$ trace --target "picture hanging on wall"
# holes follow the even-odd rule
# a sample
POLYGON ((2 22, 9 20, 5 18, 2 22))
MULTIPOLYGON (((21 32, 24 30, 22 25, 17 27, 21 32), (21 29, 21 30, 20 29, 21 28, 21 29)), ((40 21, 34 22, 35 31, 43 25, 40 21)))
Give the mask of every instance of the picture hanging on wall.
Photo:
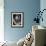
POLYGON ((24 25, 24 12, 11 12, 11 26, 14 27, 23 27, 24 25))

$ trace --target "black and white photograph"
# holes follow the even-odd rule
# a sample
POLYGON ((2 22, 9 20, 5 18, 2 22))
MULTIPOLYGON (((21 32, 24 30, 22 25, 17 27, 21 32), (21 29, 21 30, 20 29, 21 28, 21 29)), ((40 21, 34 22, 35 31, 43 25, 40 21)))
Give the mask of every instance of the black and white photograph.
POLYGON ((22 12, 13 12, 11 13, 12 17, 11 16, 12 23, 11 21, 12 27, 23 27, 24 25, 24 13, 22 12))

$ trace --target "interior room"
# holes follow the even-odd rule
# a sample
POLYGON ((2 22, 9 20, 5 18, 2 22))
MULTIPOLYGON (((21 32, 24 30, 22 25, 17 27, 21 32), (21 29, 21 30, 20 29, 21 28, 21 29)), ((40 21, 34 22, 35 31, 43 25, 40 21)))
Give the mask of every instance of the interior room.
POLYGON ((46 46, 46 0, 0 0, 0 46, 46 46))

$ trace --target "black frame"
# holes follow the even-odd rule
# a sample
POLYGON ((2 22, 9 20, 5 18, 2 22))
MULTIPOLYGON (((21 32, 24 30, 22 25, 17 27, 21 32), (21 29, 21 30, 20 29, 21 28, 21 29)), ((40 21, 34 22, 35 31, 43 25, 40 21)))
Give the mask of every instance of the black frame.
POLYGON ((11 27, 14 28, 20 28, 24 27, 24 12, 11 12, 11 27), (17 15, 20 16, 21 16, 21 22, 20 20, 21 25, 16 25, 18 24, 14 25, 13 23, 13 19, 14 13, 16 17, 17 15))

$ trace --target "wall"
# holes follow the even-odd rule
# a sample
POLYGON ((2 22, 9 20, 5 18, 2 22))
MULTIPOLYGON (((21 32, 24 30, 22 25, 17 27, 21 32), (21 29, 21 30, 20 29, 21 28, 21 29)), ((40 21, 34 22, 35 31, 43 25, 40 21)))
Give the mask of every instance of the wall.
POLYGON ((4 0, 1 0, 0 3, 0 42, 4 41, 4 0))
MULTIPOLYGON (((41 11, 44 9, 46 9, 46 4, 46 0, 41 0, 40 3, 40 7, 41 11)), ((46 28, 46 19, 45 21, 46 17, 46 10, 43 12, 43 16, 42 16, 44 20, 43 19, 43 23, 41 20, 41 25, 45 26, 46 28)))
POLYGON ((35 13, 39 11, 40 7, 40 0, 4 0, 4 21, 5 19, 4 24, 4 39, 8 41, 17 41, 21 38, 25 36, 30 30, 31 32, 31 28, 33 24, 35 24, 33 21, 34 17, 36 17, 36 14, 35 13), (18 12, 16 11, 20 11, 24 12, 24 27, 22 28, 12 28, 11 25, 11 12, 18 12))

